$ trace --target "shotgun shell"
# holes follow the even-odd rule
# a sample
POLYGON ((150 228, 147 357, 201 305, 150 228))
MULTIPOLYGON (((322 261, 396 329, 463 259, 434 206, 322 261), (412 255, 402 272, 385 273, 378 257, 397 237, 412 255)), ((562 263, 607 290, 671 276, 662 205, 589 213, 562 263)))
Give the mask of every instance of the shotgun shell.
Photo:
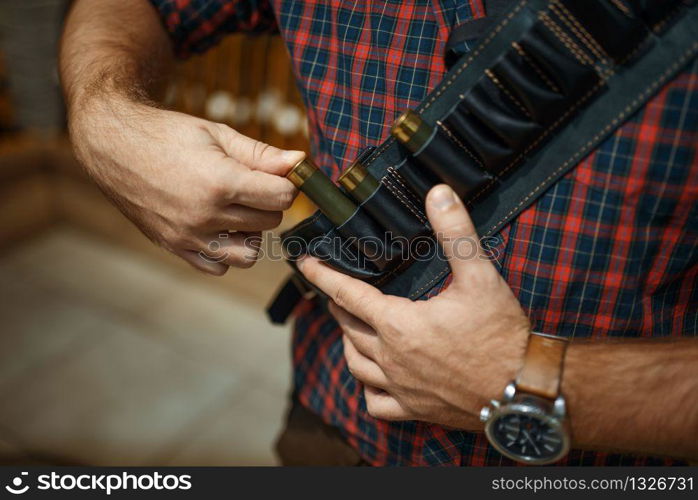
POLYGON ((352 201, 343 194, 337 186, 308 159, 304 159, 296 164, 286 177, 300 190, 312 200, 334 225, 340 226, 350 218, 355 211, 357 207, 352 201))
POLYGON ((369 198, 379 187, 379 182, 366 168, 360 161, 354 161, 338 179, 339 184, 347 190, 355 201, 361 203, 369 198))
POLYGON ((407 110, 396 120, 391 128, 391 134, 411 152, 414 153, 418 152, 429 139, 433 132, 432 127, 425 123, 417 113, 411 110, 407 110))

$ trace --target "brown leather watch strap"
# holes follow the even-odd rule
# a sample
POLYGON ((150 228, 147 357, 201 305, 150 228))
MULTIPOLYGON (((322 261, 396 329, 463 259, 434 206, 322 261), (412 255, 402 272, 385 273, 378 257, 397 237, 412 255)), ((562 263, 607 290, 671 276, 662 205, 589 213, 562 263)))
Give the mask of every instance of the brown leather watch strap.
POLYGON ((568 343, 566 338, 558 337, 532 332, 529 337, 523 365, 516 379, 516 390, 533 394, 545 398, 554 400, 559 394, 564 357, 568 343))

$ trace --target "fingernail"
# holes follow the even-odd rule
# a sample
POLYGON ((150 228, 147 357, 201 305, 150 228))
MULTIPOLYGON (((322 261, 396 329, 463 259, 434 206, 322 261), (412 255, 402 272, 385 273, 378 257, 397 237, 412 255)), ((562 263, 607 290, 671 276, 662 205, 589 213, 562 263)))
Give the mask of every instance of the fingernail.
POLYGON ((301 151, 295 150, 287 150, 282 153, 282 157, 284 162, 291 163, 297 163, 305 157, 305 153, 301 151))
POLYGON ((455 193, 449 186, 444 184, 435 187, 430 194, 430 203, 436 208, 440 210, 445 210, 453 206, 457 201, 455 193))
POLYGON ((305 263, 307 256, 308 255, 301 255, 296 261, 296 265, 302 272, 302 269, 305 263))

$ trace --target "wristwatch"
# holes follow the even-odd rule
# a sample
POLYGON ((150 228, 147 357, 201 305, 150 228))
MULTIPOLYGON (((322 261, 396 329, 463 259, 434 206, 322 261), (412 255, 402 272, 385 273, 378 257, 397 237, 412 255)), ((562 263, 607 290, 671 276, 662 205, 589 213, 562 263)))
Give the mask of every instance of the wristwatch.
POLYGON ((480 414, 481 421, 485 422, 485 431, 490 443, 503 455, 517 461, 529 464, 548 464, 559 460, 567 454, 571 441, 569 427, 566 417, 566 407, 564 398, 560 391, 564 358, 568 343, 567 339, 539 333, 532 332, 529 337, 523 365, 516 379, 505 387, 502 401, 492 400, 490 406, 483 407, 480 414))

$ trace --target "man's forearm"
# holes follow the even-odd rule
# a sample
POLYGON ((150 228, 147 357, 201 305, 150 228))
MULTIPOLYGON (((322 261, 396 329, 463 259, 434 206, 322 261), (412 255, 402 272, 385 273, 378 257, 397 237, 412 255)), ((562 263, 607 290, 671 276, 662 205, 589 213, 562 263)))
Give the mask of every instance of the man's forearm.
POLYGON ((172 58, 168 37, 154 9, 147 0, 76 0, 67 19, 61 46, 60 66, 62 82, 69 110, 82 105, 84 98, 107 92, 115 92, 137 100, 149 100, 158 82, 170 65, 172 58))
POLYGON ((568 351, 564 370, 562 390, 567 400, 575 446, 587 449, 624 451, 692 458, 698 458, 698 339, 683 339, 672 341, 647 340, 608 342, 573 342, 568 351))
POLYGON ((71 138, 77 158, 94 181, 122 212, 151 240, 203 272, 220 276, 231 266, 248 268, 256 262, 259 249, 251 235, 276 227, 297 193, 293 184, 284 177, 288 170, 305 155, 301 152, 286 152, 241 135, 226 125, 153 106, 157 84, 164 79, 172 61, 172 51, 168 35, 149 0, 76 0, 67 21, 61 48, 61 74, 68 107, 71 138), (207 258, 214 242, 220 250, 214 258, 207 258))

